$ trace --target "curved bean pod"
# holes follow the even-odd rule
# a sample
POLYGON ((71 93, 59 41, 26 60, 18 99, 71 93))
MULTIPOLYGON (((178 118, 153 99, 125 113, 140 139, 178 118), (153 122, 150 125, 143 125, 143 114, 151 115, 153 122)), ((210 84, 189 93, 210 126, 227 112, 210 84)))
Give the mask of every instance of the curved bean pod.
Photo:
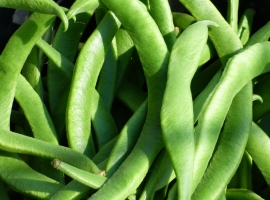
POLYGON ((76 0, 70 8, 67 14, 68 19, 70 19, 77 15, 77 14, 82 13, 89 11, 94 10, 99 6, 99 1, 97 0, 90 0, 92 1, 84 0, 76 0))
POLYGON ((228 4, 227 15, 227 20, 228 22, 231 26, 234 32, 237 33, 238 31, 238 12, 239 4, 239 0, 227 0, 228 4))
POLYGON ((180 29, 180 31, 182 31, 192 24, 196 22, 196 19, 192 16, 188 14, 184 13, 172 12, 173 20, 174 25, 180 29))
POLYGON ((226 66, 222 76, 218 84, 214 90, 206 108, 199 119, 198 124, 195 135, 196 135, 196 145, 195 166, 195 173, 194 177, 199 180, 207 166, 208 162, 209 161, 214 150, 215 146, 217 140, 224 121, 232 101, 235 96, 245 85, 255 77, 270 70, 269 61, 267 56, 270 52, 270 42, 262 42, 249 47, 229 60, 226 66), (247 73, 243 77, 243 69, 247 73))
POLYGON ((252 27, 253 20, 255 12, 255 10, 251 9, 246 9, 240 20, 239 25, 238 36, 241 40, 242 44, 245 45, 249 38, 252 27))
POLYGON ((236 96, 233 100, 229 111, 227 115, 226 122, 224 128, 219 137, 219 141, 216 147, 215 153, 210 161, 202 179, 195 190, 192 196, 192 200, 209 199, 217 199, 222 193, 233 176, 237 170, 242 159, 249 135, 250 126, 251 126, 250 122, 252 119, 252 95, 250 95, 252 92, 252 85, 250 81, 244 89, 240 91, 241 94, 236 96))
POLYGON ((58 140, 56 132, 52 121, 50 117, 46 107, 38 95, 33 89, 23 76, 20 75, 18 79, 15 95, 15 98, 23 110, 26 117, 30 125, 33 132, 35 138, 54 144, 58 144, 58 140), (31 104, 28 104, 30 100, 31 104))
POLYGON ((13 102, 17 80, 20 73, 22 67, 29 54, 36 42, 44 33, 53 21, 55 17, 51 15, 46 15, 35 13, 28 18, 12 36, 7 44, 0 57, 0 83, 1 87, 0 92, 1 99, 0 104, 1 115, 0 116, 0 124, 1 128, 5 129, 9 129, 9 122, 12 104, 13 102), (21 53, 15 53, 19 51, 21 53), (16 54, 16 56, 13 55, 16 54))
POLYGON ((98 174, 101 173, 97 166, 93 162, 93 161, 88 158, 80 153, 66 147, 56 145, 29 137, 5 130, 1 130, 0 133, 1 138, 0 145, 0 149, 11 152, 18 153, 33 155, 47 159, 59 158, 65 162, 73 165, 78 168, 98 174))
MULTIPOLYGON (((89 11, 91 12, 82 13, 77 16, 76 23, 72 20, 69 21, 69 29, 65 32, 63 32, 64 26, 63 28, 63 23, 61 23, 54 37, 52 45, 50 49, 58 51, 57 53, 53 53, 48 56, 47 79, 48 92, 49 102, 49 108, 51 113, 53 114, 65 90, 70 84, 70 82, 67 83, 65 77, 63 73, 59 68, 60 65, 62 69, 66 69, 71 76, 74 68, 73 64, 75 57, 77 54, 77 48, 83 33, 89 22, 94 11, 89 11), (55 63, 56 61, 55 56, 62 58, 57 60, 60 63, 55 63), (67 59, 70 63, 66 62, 67 59)), ((38 47, 43 47, 45 44, 43 45, 38 47)), ((46 53, 49 54, 48 50, 46 53)), ((46 50, 45 48, 41 50, 46 50)), ((66 108, 66 102, 65 105, 66 108)))
POLYGON ((256 32, 251 36, 245 45, 245 47, 252 45, 256 43, 264 41, 268 41, 270 36, 270 22, 269 22, 262 27, 256 32))
POLYGON ((91 116, 90 114, 91 110, 92 94, 96 84, 98 76, 104 60, 105 55, 112 40, 120 26, 120 23, 116 17, 109 11, 97 28, 92 34, 85 44, 78 57, 75 66, 70 90, 70 94, 68 100, 66 116, 67 132, 68 143, 71 148, 83 153, 91 157, 95 154, 92 140, 90 130, 90 120, 91 116))
POLYGON ((170 52, 175 42, 176 38, 174 31, 173 16, 172 18, 171 9, 168 1, 160 0, 149 0, 149 12, 152 17, 155 21, 160 31, 163 36, 169 50, 170 52))
POLYGON ((2 180, 12 188, 22 193, 35 198, 42 199, 47 199, 51 197, 55 193, 65 185, 60 184, 56 181, 45 176, 35 171, 31 168, 23 161, 21 159, 18 155, 8 152, 2 151, 1 149, 0 154, 0 176, 2 180))
POLYGON ((191 96, 190 86, 191 80, 195 73, 198 67, 203 48, 206 43, 208 36, 207 22, 211 25, 211 22, 202 21, 189 26, 178 38, 175 43, 172 50, 168 68, 168 77, 162 104, 161 113, 161 120, 162 134, 166 149, 171 159, 177 179, 179 199, 190 199, 192 192, 192 184, 193 168, 195 144, 194 137, 194 127, 192 95, 191 96), (194 53, 194 49, 196 49, 196 53, 194 53), (178 105, 177 109, 174 105, 178 105))
POLYGON ((247 151, 250 155, 260 170, 269 186, 270 184, 270 164, 269 159, 264 159, 268 157, 269 157, 270 147, 270 140, 269 138, 263 131, 259 126, 254 123, 252 123, 252 128, 251 126, 250 134, 246 148, 247 151))
POLYGON ((38 12, 44 14, 52 14, 56 15, 63 21, 65 29, 63 30, 67 30, 68 28, 68 20, 63 9, 56 3, 54 1, 48 0, 37 1, 35 0, 1 0, 0 3, 0 7, 12 8, 15 9, 24 10, 28 10, 34 12, 38 12))
MULTIPOLYGON (((101 187, 105 182, 108 179, 102 174, 98 175, 94 174, 88 172, 77 168, 62 161, 58 159, 54 159, 51 164, 52 164, 52 166, 58 170, 59 170, 75 180, 76 180, 90 187, 90 188, 97 189, 101 187)), ((103 172, 101 171, 101 173, 105 173, 103 172)))
POLYGON ((117 200, 124 199, 139 186, 146 174, 151 164, 156 156, 163 146, 160 124, 160 111, 165 84, 169 54, 167 47, 161 34, 157 26, 141 2, 134 0, 128 0, 124 1, 120 0, 103 0, 103 3, 111 10, 112 10, 121 22, 133 40, 141 61, 146 79, 148 90, 148 110, 145 124, 141 134, 136 145, 130 154, 114 174, 90 199, 106 199, 117 200), (138 172, 138 167, 141 170, 138 172))
POLYGON ((262 200, 264 199, 260 197, 260 196, 249 190, 241 189, 228 189, 226 192, 226 199, 229 200, 262 200))

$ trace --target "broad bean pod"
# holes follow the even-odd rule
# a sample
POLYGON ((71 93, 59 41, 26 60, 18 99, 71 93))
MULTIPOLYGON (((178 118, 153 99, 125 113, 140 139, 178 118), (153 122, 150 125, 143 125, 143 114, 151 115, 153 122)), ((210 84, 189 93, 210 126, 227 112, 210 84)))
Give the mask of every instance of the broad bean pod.
POLYGON ((195 73, 198 67, 203 48, 206 43, 208 36, 208 31, 207 24, 211 24, 211 22, 202 21, 189 26, 179 37, 176 41, 172 49, 171 55, 168 68, 168 77, 164 94, 161 111, 161 120, 162 134, 166 149, 171 159, 177 179, 179 199, 190 199, 192 192, 192 184, 193 168, 195 144, 194 137, 194 127, 192 95, 191 96, 190 86, 191 80, 195 73), (194 53, 194 49, 196 49, 196 53, 194 53), (177 109, 174 105, 178 105, 177 109))
POLYGON ((78 57, 75 66, 71 85, 70 90, 70 94, 68 100, 66 116, 67 132, 68 143, 71 148, 83 153, 91 157, 95 154, 93 143, 90 130, 91 106, 91 102, 92 94, 96 84, 98 76, 104 60, 105 59, 105 55, 112 40, 120 26, 120 22, 117 19, 112 12, 108 12, 102 21, 97 28, 91 35, 85 44, 78 57))
POLYGON ((99 5, 99 1, 97 0, 87 1, 89 0, 76 0, 70 8, 67 14, 68 19, 70 19, 76 16, 77 14, 82 13, 89 11, 95 10, 99 5))
POLYGON ((44 33, 51 24, 55 17, 51 15, 40 14, 38 13, 34 13, 28 18, 12 36, 7 44, 0 57, 0 82, 1 86, 0 93, 1 98, 0 105, 1 114, 0 117, 0 124, 3 129, 9 129, 9 123, 10 115, 18 77, 23 65, 36 42, 44 33), (18 52, 16 57, 12 56, 18 52))

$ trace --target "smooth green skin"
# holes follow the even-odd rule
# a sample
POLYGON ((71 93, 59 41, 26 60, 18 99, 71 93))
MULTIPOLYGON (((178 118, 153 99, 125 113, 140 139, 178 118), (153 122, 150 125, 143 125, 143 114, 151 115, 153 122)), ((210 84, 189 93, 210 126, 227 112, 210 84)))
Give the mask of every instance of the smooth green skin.
POLYGON ((191 1, 187 0, 179 0, 191 13, 194 18, 198 21, 205 20, 210 20, 218 24, 220 26, 218 27, 212 27, 209 31, 209 36, 215 47, 223 65, 225 65, 227 61, 231 56, 235 54, 240 50, 241 50, 242 46, 241 42, 234 31, 231 29, 230 25, 226 22, 222 16, 210 0, 195 0, 191 1))
POLYGON ((106 170, 107 177, 111 177, 115 171, 116 171, 126 158, 129 154, 136 143, 145 121, 147 112, 147 100, 145 100, 128 121, 121 131, 113 148, 112 149, 107 161, 106 170))
POLYGON ((41 99, 43 99, 43 87, 41 77, 41 68, 39 54, 39 50, 37 47, 33 47, 33 48, 26 61, 22 69, 22 74, 34 89, 37 92, 41 99))
MULTIPOLYGON (((55 124, 60 140, 64 135, 60 133, 63 133, 65 126, 64 120, 67 100, 69 94, 69 90, 68 85, 70 85, 72 75, 74 66, 72 63, 56 50, 43 40, 40 39, 37 43, 38 47, 44 51, 50 59, 50 60, 54 62, 55 66, 54 66, 57 73, 53 73, 66 89, 63 94, 56 108, 52 114, 52 118, 55 124), (62 77, 60 80, 58 76, 62 77)), ((96 140, 97 138, 96 144, 99 149, 118 134, 118 131, 113 119, 109 111, 100 97, 96 90, 93 93, 91 114, 92 122, 96 135, 96 140), (106 126, 103 125, 105 122, 106 126)))
POLYGON ((68 19, 74 18, 77 14, 82 13, 89 11, 94 11, 95 9, 99 7, 99 1, 97 0, 90 0, 92 1, 84 0, 76 0, 72 5, 69 10, 67 14, 68 19))
POLYGON ((0 191, 1 199, 4 200, 10 200, 10 199, 6 190, 6 187, 2 181, 0 183, 0 191))
POLYGON ((253 192, 249 190, 241 189, 228 189, 226 192, 226 199, 229 200, 262 200, 264 199, 260 197, 260 196, 253 192))
POLYGON ((167 47, 161 34, 157 26, 141 2, 134 0, 128 0, 124 1, 120 0, 103 0, 103 2, 109 9, 113 11, 131 37, 134 43, 141 61, 146 79, 148 90, 148 110, 145 124, 141 134, 135 147, 123 163, 113 175, 90 199, 98 199, 102 200, 106 199, 117 200, 124 199, 134 190, 138 187, 143 180, 151 164, 156 156, 163 146, 160 124, 160 111, 163 94, 165 87, 166 76, 169 54, 167 47))
POLYGON ((173 16, 172 18, 171 9, 169 3, 169 1, 159 0, 149 0, 149 12, 152 17, 156 23, 160 31, 163 36, 169 50, 170 52, 175 42, 176 38, 174 31, 173 16))
POLYGON ((241 18, 239 24, 238 32, 238 36, 241 40, 242 44, 245 45, 248 40, 249 39, 252 27, 254 15, 255 15, 255 10, 253 9, 249 9, 249 8, 245 10, 244 13, 241 18))
POLYGON ((31 168, 23 161, 22 161, 18 155, 8 152, 0 150, 0 176, 3 181, 12 188, 17 191, 28 196, 39 199, 49 199, 51 195, 55 193, 65 185, 60 184, 56 181, 45 176, 35 171, 31 168))
POLYGON ((237 33, 238 31, 238 14, 239 4, 239 0, 227 0, 228 5, 227 14, 227 20, 228 22, 231 26, 234 32, 237 33))
MULTIPOLYGON (((206 168, 214 150, 220 131, 232 101, 235 96, 245 85, 255 77, 270 70, 269 60, 267 56, 270 52, 270 42, 261 42, 263 43, 258 43, 246 49, 229 60, 218 84, 215 88, 206 108, 201 115, 195 132, 196 138, 196 151, 194 169, 194 177, 195 183, 201 178, 206 168), (243 76, 243 72, 245 72, 245 76, 243 76)), ((248 99, 246 95, 243 99, 248 99)))
POLYGON ((194 133, 193 105, 190 87, 191 81, 198 67, 199 62, 204 46, 207 42, 208 34, 207 22, 199 22, 189 26, 179 37, 174 45, 172 50, 168 68, 168 76, 161 111, 161 120, 162 134, 166 149, 171 159, 177 179, 178 189, 178 199, 190 199, 192 192, 192 182, 193 170, 194 152, 195 148, 194 133))
POLYGON ((91 192, 94 190, 85 185, 77 181, 73 180, 72 180, 57 192, 49 199, 52 200, 68 200, 66 199, 75 200, 79 200, 86 196, 91 192))
POLYGON ((107 51, 110 45, 112 40, 120 26, 120 23, 113 13, 108 12, 96 29, 87 40, 76 61, 71 84, 67 107, 66 116, 67 133, 68 143, 70 147, 90 157, 94 157, 95 151, 91 135, 90 121, 91 117, 91 109, 92 95, 107 51))
POLYGON ((192 16, 188 14, 184 13, 172 12, 173 20, 174 25, 180 29, 180 31, 182 31, 192 24, 196 22, 196 19, 192 16))
POLYGON ((262 27, 256 32, 251 36, 245 45, 245 47, 252 45, 256 43, 264 41, 268 41, 268 40, 270 36, 270 22, 269 22, 262 27))
POLYGON ((270 109, 270 97, 268 89, 270 85, 270 81, 269 76, 268 74, 267 76, 263 77, 259 82, 254 85, 254 93, 260 96, 263 100, 263 102, 261 102, 257 101, 253 102, 253 121, 256 122, 262 118, 270 109))
POLYGON ((133 53, 135 49, 134 44, 128 33, 123 29, 120 28, 117 33, 115 37, 116 38, 117 54, 118 59, 117 60, 117 80, 115 88, 116 92, 117 92, 120 86, 125 84, 121 84, 127 67, 133 53))
POLYGON ((202 179, 195 190, 192 196, 192 200, 209 199, 217 199, 222 193, 237 170, 243 156, 249 135, 249 132, 251 124, 249 123, 252 119, 252 95, 250 95, 252 92, 252 85, 250 81, 245 87, 233 100, 226 118, 226 122, 224 128, 219 137, 219 140, 214 153, 210 161, 202 179), (243 101, 245 103, 243 106, 243 101))
POLYGON ((93 161, 88 158, 80 153, 69 148, 48 143, 40 140, 9 131, 5 130, 1 130, 0 137, 1 135, 0 149, 11 152, 18 153, 27 154, 32 155, 51 160, 55 158, 58 158, 68 163, 73 165, 78 168, 97 174, 101 171, 98 168, 93 162, 93 161))
POLYGON ((239 182, 240 186, 239 188, 247 189, 252 191, 252 164, 253 164, 251 156, 245 151, 242 159, 238 169, 239 173, 239 182))
POLYGON ((147 93, 143 91, 138 87, 134 84, 132 83, 128 80, 124 79, 117 93, 117 98, 133 112, 135 112, 139 107, 145 100, 147 97, 147 93))
POLYGON ((39 96, 34 90, 24 77, 20 75, 18 79, 15 95, 15 98, 18 103, 23 110, 24 114, 28 121, 31 127, 31 129, 35 138, 44 141, 54 144, 58 145, 58 140, 56 132, 52 121, 46 107, 43 103, 39 96), (28 103, 31 102, 31 104, 28 103))
POLYGON ((13 102, 17 80, 23 65, 36 42, 44 33, 54 20, 54 16, 35 13, 28 18, 12 36, 7 44, 0 57, 0 83, 1 87, 0 92, 1 99, 0 104, 1 115, 0 116, 0 124, 1 128, 9 130, 9 122, 12 104, 13 102))
POLYGON ((52 164, 52 166, 58 170, 59 170, 75 180, 84 184, 90 187, 90 188, 97 189, 101 187, 107 180, 107 178, 101 175, 97 175, 77 168, 62 161, 58 159, 54 159, 51 164, 52 164))
POLYGON ((74 66, 71 67, 70 64, 73 63, 75 58, 77 54, 77 48, 83 33, 87 26, 91 18, 93 11, 88 12, 84 13, 78 15, 75 23, 72 19, 69 22, 69 29, 65 32, 63 32, 64 27, 62 22, 54 35, 52 46, 55 50, 59 52, 49 56, 47 71, 47 83, 48 89, 49 105, 50 113, 54 113, 55 109, 56 109, 63 94, 66 88, 71 84, 66 82, 66 80, 63 76, 62 71, 58 68, 59 64, 55 62, 54 56, 61 56, 62 59, 57 60, 61 63, 61 68, 68 68, 68 73, 69 71, 71 76, 73 71, 74 66), (67 63, 63 57, 65 57, 71 63, 67 63))
POLYGON ((259 126, 254 123, 252 123, 252 128, 251 126, 250 134, 246 148, 246 150, 250 155, 260 170, 264 177, 269 186, 270 184, 270 164, 269 160, 265 159, 265 158, 269 157, 270 147, 270 140, 269 138, 259 126))
POLYGON ((117 49, 116 42, 115 38, 114 38, 110 47, 109 48, 99 75, 97 86, 96 88, 108 110, 110 110, 115 96, 115 89, 117 74, 117 49))
POLYGON ((68 28, 68 21, 67 16, 66 16, 64 11, 58 4, 53 1, 49 0, 15 0, 1 0, 0 3, 0 7, 13 8, 13 9, 26 10, 34 12, 38 12, 44 14, 51 14, 56 15, 63 21, 64 25, 64 30, 66 31, 68 28))

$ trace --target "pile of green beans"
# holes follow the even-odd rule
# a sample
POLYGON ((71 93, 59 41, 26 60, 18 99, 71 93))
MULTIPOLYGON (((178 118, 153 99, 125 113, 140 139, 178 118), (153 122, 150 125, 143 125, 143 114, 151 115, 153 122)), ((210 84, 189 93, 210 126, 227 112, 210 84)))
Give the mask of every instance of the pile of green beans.
POLYGON ((172 12, 168 0, 75 0, 69 8, 61 7, 52 0, 0 0, 0 7, 31 11, 30 15, 10 38, 0 56, 0 199, 46 199, 65 200, 69 199, 114 200, 136 199, 143 200, 203 200, 270 199, 270 81, 270 21, 256 31, 252 29, 257 10, 248 7, 242 14, 239 10, 239 0, 228 1, 227 20, 210 0, 178 0, 187 9, 186 13, 172 12), (86 31, 91 27, 95 27, 92 32, 86 31))

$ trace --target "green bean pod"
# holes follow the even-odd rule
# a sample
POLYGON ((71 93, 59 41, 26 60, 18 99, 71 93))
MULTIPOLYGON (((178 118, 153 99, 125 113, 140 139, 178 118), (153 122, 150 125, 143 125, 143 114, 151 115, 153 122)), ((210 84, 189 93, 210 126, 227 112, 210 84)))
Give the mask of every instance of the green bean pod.
POLYGON ((205 0, 195 0, 191 1, 187 0, 179 0, 191 13, 194 18, 198 21, 205 20, 210 20, 218 24, 220 26, 218 27, 212 27, 209 31, 209 36, 215 47, 223 65, 225 65, 227 61, 230 57, 238 52, 242 49, 242 45, 241 42, 236 34, 232 29, 229 24, 225 21, 223 17, 213 4, 211 1, 205 0))
POLYGON ((95 154, 94 149, 93 142, 91 136, 90 126, 91 110, 92 94, 95 88, 99 73, 105 58, 105 55, 112 40, 120 26, 120 22, 117 19, 112 12, 108 12, 102 21, 86 42, 77 59, 75 66, 70 90, 70 94, 68 100, 66 116, 67 132, 68 143, 71 148, 83 153, 91 157, 95 154))
POLYGON ((194 138, 194 127, 192 95, 190 89, 191 80, 195 73, 198 67, 203 48, 207 41, 208 35, 208 31, 207 24, 211 25, 212 22, 202 21, 189 26, 178 38, 175 43, 172 50, 168 68, 168 78, 162 104, 161 115, 161 120, 162 134, 165 145, 172 162, 177 179, 178 189, 178 199, 190 199, 192 193, 191 189, 192 185, 193 167, 195 143, 194 138), (196 49, 196 53, 194 53, 194 49, 196 49), (175 105, 178 105, 176 109, 175 105))
POLYGON ((171 9, 168 1, 160 0, 149 0, 149 12, 152 17, 155 21, 160 31, 163 36, 169 50, 170 52, 175 42, 176 38, 174 31, 173 16, 172 18, 171 9))
POLYGON ((108 178, 104 177, 105 174, 96 175, 83 170, 77 168, 62 161, 58 159, 54 159, 51 164, 52 164, 53 167, 59 170, 75 180, 76 180, 90 187, 90 188, 97 189, 101 187, 105 182, 107 179, 108 178))
POLYGON ((253 121, 256 122, 262 118, 266 113, 270 111, 270 97, 268 89, 270 85, 270 81, 269 76, 268 74, 267 76, 263 77, 259 82, 254 85, 254 93, 259 95, 263 100, 263 102, 261 102, 257 101, 253 102, 253 121))
POLYGON ((175 182, 169 191, 167 200, 176 200, 177 198, 177 182, 175 182))
POLYGON ((16 153, 20 153, 32 155, 47 159, 51 159, 58 158, 68 163, 73 165, 78 168, 98 174, 101 173, 97 166, 93 162, 93 161, 88 158, 80 153, 73 150, 69 148, 52 144, 26 136, 22 135, 9 131, 5 130, 1 130, 0 134, 1 138, 0 145, 0 149, 7 151, 16 153))
POLYGON ((251 190, 252 190, 252 166, 253 164, 251 156, 245 151, 242 159, 238 169, 239 173, 239 182, 240 188, 251 190))
POLYGON ((239 0, 227 0, 228 4, 227 15, 227 20, 228 22, 231 26, 234 32, 237 33, 238 31, 238 14, 239 4, 239 0))
POLYGON ((46 107, 43 103, 39 96, 34 90, 24 77, 20 75, 18 79, 15 95, 15 98, 23 110, 26 117, 30 125, 35 138, 54 144, 58 144, 58 140, 56 132, 52 121, 46 107), (31 104, 28 104, 30 100, 31 104))
POLYGON ((196 19, 192 16, 188 14, 185 13, 173 12, 172 13, 174 26, 178 27, 180 30, 181 31, 182 31, 192 24, 196 22, 196 19))
POLYGON ((264 41, 268 41, 270 37, 270 22, 267 23, 251 36, 245 45, 245 47, 252 45, 256 43, 264 41))
POLYGON ((270 185, 270 163, 268 159, 264 159, 269 156, 270 148, 270 140, 269 138, 263 131, 259 126, 254 123, 252 123, 252 128, 251 126, 250 134, 246 148, 247 151, 250 155, 260 170, 264 177, 268 185, 270 185))
POLYGON ((99 1, 97 0, 90 0, 92 1, 84 0, 76 0, 72 5, 69 10, 67 14, 68 19, 70 19, 76 16, 77 14, 82 13, 89 11, 94 11, 97 7, 98 9, 99 4, 99 1))
POLYGON ((23 65, 36 42, 44 33, 53 21, 55 16, 50 15, 46 15, 35 13, 28 18, 12 36, 7 44, 0 57, 0 83, 1 87, 0 92, 1 99, 0 104, 1 115, 0 116, 0 126, 4 129, 9 129, 9 122, 12 104, 13 102, 17 80, 23 65), (16 54, 16 56, 13 55, 16 54))
POLYGON ((228 189, 226 192, 226 199, 229 200, 262 200, 264 199, 260 197, 260 196, 253 192, 249 190, 243 189, 228 189))
POLYGON ((242 44, 245 45, 248 40, 250 36, 251 29, 252 29, 253 20, 255 12, 255 10, 251 9, 246 9, 240 20, 239 25, 238 32, 238 36, 241 40, 242 44))
POLYGON ((165 84, 169 54, 167 47, 161 34, 157 26, 141 2, 134 0, 129 0, 125 1, 119 0, 103 0, 103 2, 109 9, 113 11, 131 37, 138 52, 143 68, 146 79, 148 91, 148 111, 144 127, 136 145, 126 159, 113 175, 90 199, 115 199, 117 200, 124 199, 140 185, 154 159, 163 146, 160 124, 160 111, 165 84))
POLYGON ((215 146, 217 140, 224 121, 232 101, 235 96, 247 83, 260 74, 267 72, 270 68, 269 63, 267 56, 270 52, 270 42, 262 42, 249 47, 240 53, 236 55, 229 60, 227 64, 220 80, 218 84, 214 90, 210 100, 209 101, 207 106, 203 112, 198 122, 198 126, 195 133, 196 137, 196 144, 195 167, 195 177, 199 179, 203 174, 214 150, 215 146), (245 72, 245 76, 243 76, 243 69, 245 72))
POLYGON ((43 89, 41 77, 41 66, 39 54, 39 50, 35 45, 32 50, 27 59, 22 69, 22 74, 34 89, 40 97, 42 100, 43 98, 43 89))
MULTIPOLYGON (((23 161, 21 159, 18 155, 8 152, 2 151, 1 149, 0 154, 0 176, 3 181, 12 188, 17 191, 21 193, 34 198, 43 199, 48 199, 55 193, 65 185, 60 184, 56 181, 41 174, 35 171, 31 168, 23 161)), ((2 200, 2 195, 1 198, 2 200)))
POLYGON ((37 1, 33 0, 1 0, 0 3, 0 7, 12 8, 15 9, 24 10, 28 10, 34 12, 38 12, 44 14, 52 14, 56 15, 63 21, 65 29, 63 30, 67 30, 68 28, 68 20, 63 9, 56 3, 54 1, 48 0, 37 1))
MULTIPOLYGON (((61 69, 67 69, 71 76, 73 71, 74 65, 73 67, 74 60, 77 54, 77 49, 81 38, 83 33, 87 26, 93 14, 93 11, 89 11, 91 12, 82 13, 77 16, 76 23, 72 20, 69 21, 69 29, 65 32, 63 32, 64 26, 63 28, 63 23, 61 23, 54 37, 51 49, 54 49, 60 53, 55 53, 48 55, 49 59, 48 61, 47 74, 47 80, 49 103, 49 109, 53 116, 53 114, 63 94, 66 89, 70 84, 70 79, 68 83, 66 82, 66 78, 62 71, 60 70, 58 66, 61 66, 61 69), (62 58, 57 61, 60 63, 55 63, 56 61, 55 56, 62 58), (66 60, 70 61, 70 63, 67 63, 66 60)), ((65 108, 67 103, 65 103, 65 108)))
POLYGON ((110 110, 115 96, 115 92, 117 73, 117 49, 115 37, 112 41, 111 45, 109 48, 102 67, 100 73, 98 82, 96 88, 108 110, 110 110))
POLYGON ((252 93, 252 85, 253 84, 249 83, 244 87, 248 88, 240 91, 241 94, 236 96, 233 100, 225 122, 224 128, 220 135, 218 143, 216 146, 216 149, 210 161, 202 179, 195 190, 192 196, 192 200, 205 199, 216 199, 220 196, 235 173, 240 164, 241 160, 243 156, 249 135, 250 126, 251 126, 250 122, 252 119, 252 96, 249 94, 252 93))

